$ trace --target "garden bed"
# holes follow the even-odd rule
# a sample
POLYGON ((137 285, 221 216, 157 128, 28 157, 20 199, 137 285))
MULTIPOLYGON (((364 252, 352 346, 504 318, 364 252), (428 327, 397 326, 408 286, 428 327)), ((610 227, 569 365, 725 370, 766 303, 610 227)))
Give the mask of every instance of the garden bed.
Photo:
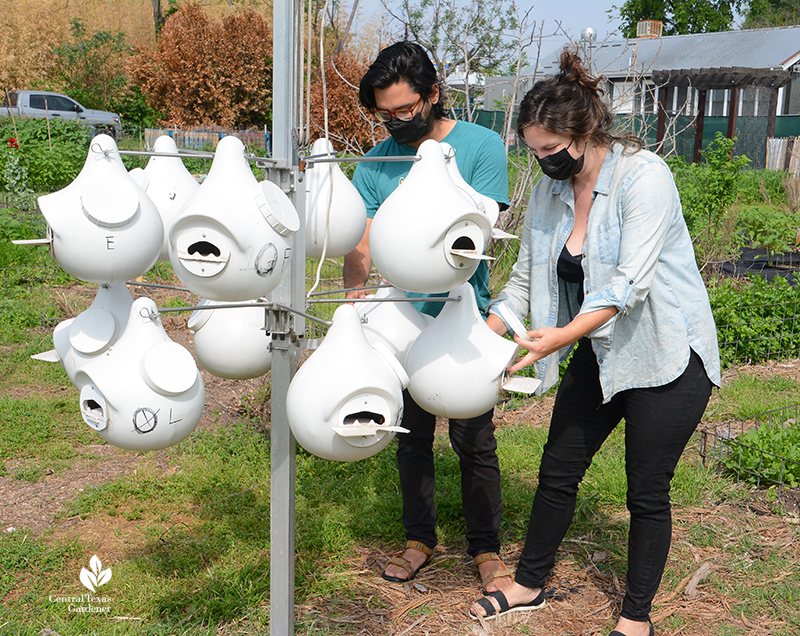
POLYGON ((700 454, 706 462, 714 462, 719 470, 735 476, 737 482, 743 481, 754 485, 758 488, 775 488, 778 499, 785 495, 794 503, 800 498, 800 421, 800 405, 794 405, 758 414, 752 417, 725 422, 702 429, 700 454))
POLYGON ((721 265, 720 270, 724 276, 740 277, 752 274, 758 274, 770 282, 778 275, 793 285, 797 285, 800 280, 800 252, 789 252, 773 255, 771 263, 767 251, 763 249, 751 248, 744 248, 741 252, 740 258, 734 261, 729 261, 721 265))

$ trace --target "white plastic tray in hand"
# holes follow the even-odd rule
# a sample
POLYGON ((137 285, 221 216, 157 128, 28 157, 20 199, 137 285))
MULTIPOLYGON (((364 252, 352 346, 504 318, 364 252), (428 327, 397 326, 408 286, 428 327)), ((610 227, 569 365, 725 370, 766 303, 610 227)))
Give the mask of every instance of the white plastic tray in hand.
POLYGON ((504 321, 513 331, 517 335, 523 340, 531 340, 523 323, 512 308, 506 302, 501 302, 494 306, 500 316, 504 321))
POLYGON ((541 381, 537 379, 523 376, 511 376, 503 383, 502 388, 507 391, 516 393, 533 394, 537 388, 541 385, 541 381))

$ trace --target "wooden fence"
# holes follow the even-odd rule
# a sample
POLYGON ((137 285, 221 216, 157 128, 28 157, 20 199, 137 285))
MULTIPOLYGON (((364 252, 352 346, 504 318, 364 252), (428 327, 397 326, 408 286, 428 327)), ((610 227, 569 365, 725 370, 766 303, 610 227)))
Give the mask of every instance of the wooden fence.
POLYGON ((789 137, 785 138, 771 138, 767 140, 767 153, 766 168, 776 170, 786 170, 796 177, 800 177, 800 137, 789 137))

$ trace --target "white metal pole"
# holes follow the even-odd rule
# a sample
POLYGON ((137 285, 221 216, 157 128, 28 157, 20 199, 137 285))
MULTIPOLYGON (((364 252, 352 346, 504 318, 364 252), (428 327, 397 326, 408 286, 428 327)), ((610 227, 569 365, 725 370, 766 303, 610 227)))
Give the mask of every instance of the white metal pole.
MULTIPOLYGON (((272 335, 271 406, 270 428, 271 446, 270 519, 270 636, 291 636, 294 631, 295 551, 295 441, 288 423, 286 407, 286 395, 300 355, 295 336, 304 332, 303 319, 284 311, 274 311, 267 314, 267 326, 272 335)), ((272 301, 304 310, 305 242, 303 229, 305 224, 304 188, 298 187, 299 175, 295 139, 297 123, 295 116, 301 69, 297 69, 295 53, 298 15, 302 15, 297 0, 275 0, 273 7, 273 102, 272 134, 273 156, 277 161, 276 168, 269 170, 269 178, 282 187, 295 205, 301 220, 301 230, 292 237, 290 267, 282 283, 271 295, 272 301)))

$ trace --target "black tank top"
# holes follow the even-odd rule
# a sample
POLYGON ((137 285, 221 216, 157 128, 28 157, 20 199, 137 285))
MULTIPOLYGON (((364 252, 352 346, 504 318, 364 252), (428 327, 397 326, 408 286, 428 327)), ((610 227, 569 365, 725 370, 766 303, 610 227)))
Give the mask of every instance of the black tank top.
POLYGON ((581 264, 582 258, 582 254, 574 255, 570 253, 565 245, 559 257, 557 264, 557 273, 558 277, 567 282, 578 284, 578 300, 581 305, 584 299, 583 285, 584 277, 584 273, 581 264))

